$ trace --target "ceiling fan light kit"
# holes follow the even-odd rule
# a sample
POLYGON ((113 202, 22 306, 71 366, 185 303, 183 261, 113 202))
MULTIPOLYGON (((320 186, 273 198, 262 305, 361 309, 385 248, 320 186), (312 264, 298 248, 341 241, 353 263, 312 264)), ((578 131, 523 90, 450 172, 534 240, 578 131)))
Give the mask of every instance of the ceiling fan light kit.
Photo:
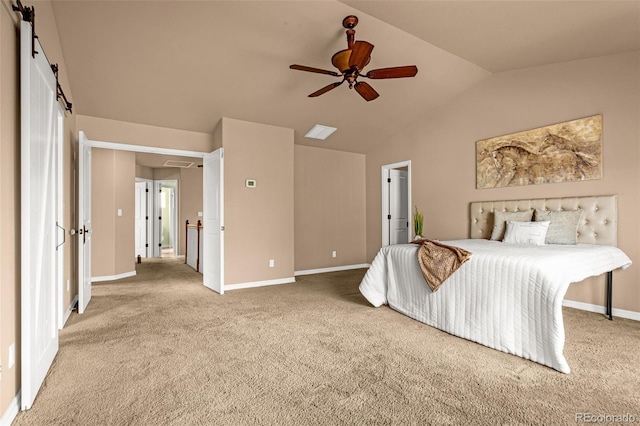
POLYGON ((352 14, 343 19, 342 25, 347 29, 347 49, 336 52, 331 59, 332 64, 337 68, 339 72, 332 71, 300 65, 291 65, 290 69, 329 75, 336 77, 342 77, 341 81, 332 83, 308 95, 310 97, 317 97, 339 86, 346 81, 350 89, 354 88, 367 102, 375 99, 380 95, 368 83, 357 81, 358 77, 374 79, 381 79, 413 77, 419 72, 415 65, 384 68, 372 70, 366 73, 362 73, 363 69, 369 64, 374 45, 365 41, 355 41, 355 27, 358 22, 358 18, 352 14))

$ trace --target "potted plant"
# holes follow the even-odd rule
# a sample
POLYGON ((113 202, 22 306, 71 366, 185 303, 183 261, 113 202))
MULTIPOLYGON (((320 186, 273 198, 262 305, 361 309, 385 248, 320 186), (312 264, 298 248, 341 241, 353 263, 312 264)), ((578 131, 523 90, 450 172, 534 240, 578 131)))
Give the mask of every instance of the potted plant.
POLYGON ((414 227, 415 239, 419 239, 424 237, 422 237, 423 227, 423 214, 420 210, 419 212, 416 205, 415 207, 414 218, 414 227))

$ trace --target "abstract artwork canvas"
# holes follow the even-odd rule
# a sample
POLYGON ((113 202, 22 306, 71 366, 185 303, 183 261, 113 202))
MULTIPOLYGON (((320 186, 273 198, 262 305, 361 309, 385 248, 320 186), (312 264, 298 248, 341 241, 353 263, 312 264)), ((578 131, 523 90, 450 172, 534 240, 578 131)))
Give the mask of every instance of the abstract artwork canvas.
POLYGON ((476 146, 477 163, 476 168, 476 187, 479 189, 538 184, 602 179, 602 115, 592 116, 502 136, 477 141, 476 146))

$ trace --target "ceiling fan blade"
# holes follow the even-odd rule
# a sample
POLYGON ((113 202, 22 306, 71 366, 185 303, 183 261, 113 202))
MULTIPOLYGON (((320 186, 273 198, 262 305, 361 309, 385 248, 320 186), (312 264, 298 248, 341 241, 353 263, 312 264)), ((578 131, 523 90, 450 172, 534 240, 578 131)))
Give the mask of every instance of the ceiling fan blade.
POLYGON ((343 81, 333 83, 326 86, 314 92, 307 96, 309 97, 316 97, 321 95, 339 86, 343 83, 344 79, 343 81))
POLYGON ((353 46, 351 54, 349 60, 349 67, 357 66, 358 70, 362 70, 366 66, 369 61, 371 53, 374 47, 375 46, 365 41, 356 41, 353 46))
POLYGON ((356 90, 366 101, 370 101, 376 99, 379 95, 368 83, 364 82, 357 82, 354 86, 356 90))
POLYGON ((373 79, 381 79, 396 78, 413 77, 417 74, 418 70, 416 66, 412 65, 413 66, 405 66, 385 68, 378 69, 370 71, 364 76, 373 79))
POLYGON ((306 66, 298 65, 293 64, 295 65, 290 65, 290 69, 304 71, 322 74, 325 74, 335 76, 340 76, 342 75, 334 71, 325 70, 306 66))

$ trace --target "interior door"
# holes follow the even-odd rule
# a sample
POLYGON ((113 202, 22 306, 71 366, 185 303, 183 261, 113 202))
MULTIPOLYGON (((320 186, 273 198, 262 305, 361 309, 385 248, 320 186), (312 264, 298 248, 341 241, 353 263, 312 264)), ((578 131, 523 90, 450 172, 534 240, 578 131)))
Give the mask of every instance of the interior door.
POLYGON ((79 238, 78 245, 78 313, 83 314, 91 298, 91 228, 92 230, 91 218, 91 146, 83 131, 79 131, 79 160, 78 164, 79 184, 78 211, 78 234, 79 238))
POLYGON ((390 224, 390 244, 405 244, 409 242, 409 221, 408 196, 408 172, 404 170, 392 169, 388 171, 390 173, 389 203, 389 213, 391 217, 390 224))
POLYGON ((37 39, 34 46, 38 54, 32 55, 32 43, 33 31, 30 23, 21 21, 21 227, 21 409, 25 410, 31 407, 58 350, 56 246, 58 245, 56 219, 57 206, 56 187, 57 168, 56 153, 57 136, 56 132, 58 116, 56 93, 56 79, 37 39))
POLYGON ((170 206, 170 244, 173 249, 176 258, 179 254, 179 247, 177 229, 177 220, 178 216, 177 211, 177 187, 175 188, 170 188, 169 196, 170 206))
POLYGON ((162 190, 162 183, 158 181, 154 181, 154 222, 155 226, 154 241, 154 245, 153 249, 155 257, 162 257, 163 234, 162 217, 162 199, 163 195, 162 190))
POLYGON ((147 257, 147 249, 148 245, 147 236, 147 231, 148 227, 147 222, 148 218, 147 203, 147 182, 135 182, 135 256, 147 257))
POLYGON ((224 294, 224 152, 222 148, 205 155, 203 161, 203 249, 202 253, 203 263, 203 284, 220 294, 224 294))

